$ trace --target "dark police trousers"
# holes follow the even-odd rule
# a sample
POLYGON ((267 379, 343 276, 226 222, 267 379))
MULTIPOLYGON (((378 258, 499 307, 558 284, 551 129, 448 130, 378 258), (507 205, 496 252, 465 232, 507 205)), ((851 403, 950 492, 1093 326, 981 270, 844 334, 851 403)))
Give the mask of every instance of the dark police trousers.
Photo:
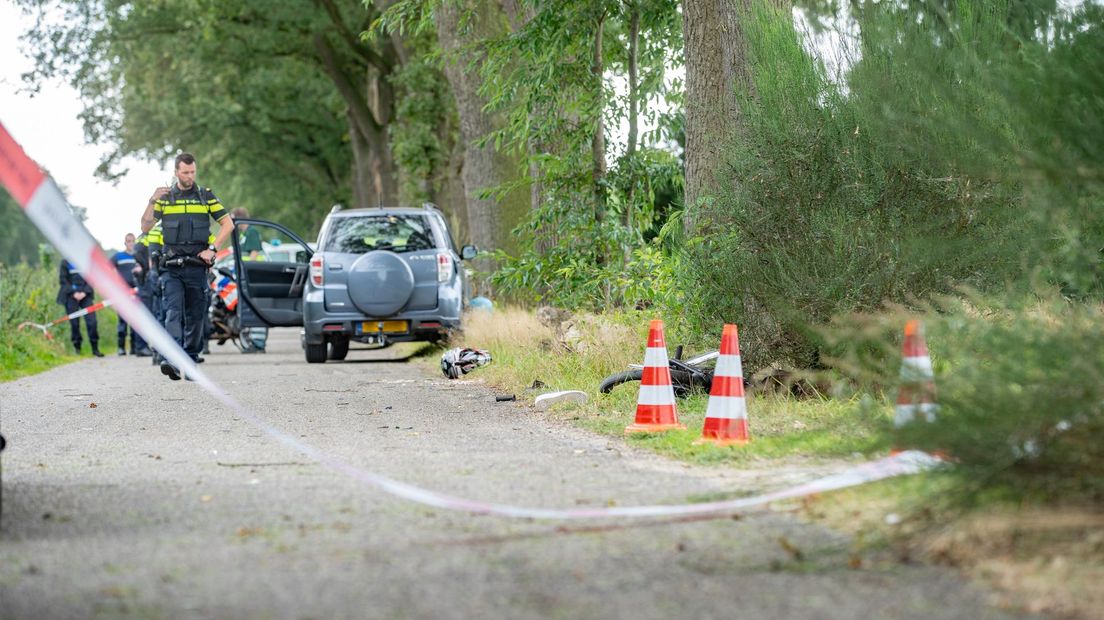
MULTIPOLYGON (((138 296, 143 305, 156 317, 157 315, 154 303, 154 289, 160 287, 156 273, 148 273, 144 281, 138 286, 138 296)), ((131 326, 132 334, 132 342, 139 350, 150 347, 139 333, 133 330, 133 326, 131 326)))
POLYGON ((132 329, 120 314, 117 318, 117 333, 118 349, 122 351, 126 351, 126 339, 129 330, 131 341, 131 346, 130 353, 135 353, 139 346, 140 337, 137 332, 132 329))
POLYGON ((152 311, 159 325, 165 326, 165 318, 163 298, 163 281, 158 271, 151 275, 152 284, 151 291, 151 301, 153 306, 152 311))
POLYGON ((204 315, 207 310, 207 269, 203 266, 187 264, 179 267, 169 266, 163 267, 160 272, 163 289, 163 304, 166 330, 177 341, 193 360, 197 359, 203 344, 204 315))
MULTIPOLYGON (((88 333, 88 338, 92 347, 97 348, 99 339, 97 323, 97 318, 95 313, 90 313, 84 316, 88 333)), ((65 308, 67 314, 71 314, 83 308, 86 308, 93 304, 93 295, 86 295, 82 300, 78 301, 70 295, 66 299, 65 308)), ((81 346, 82 340, 80 328, 80 318, 74 318, 69 321, 71 329, 71 340, 75 348, 79 350, 81 346)))

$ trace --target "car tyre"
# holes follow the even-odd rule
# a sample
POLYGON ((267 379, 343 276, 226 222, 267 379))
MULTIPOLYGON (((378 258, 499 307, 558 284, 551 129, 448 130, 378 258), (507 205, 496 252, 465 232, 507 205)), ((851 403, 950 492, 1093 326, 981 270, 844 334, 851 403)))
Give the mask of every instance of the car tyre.
POLYGON ((327 358, 327 344, 324 342, 317 344, 308 343, 304 344, 305 355, 307 363, 324 363, 327 358))
POLYGON ((350 339, 347 337, 343 337, 337 336, 332 339, 329 345, 329 359, 331 360, 340 361, 345 359, 348 353, 350 344, 350 339))

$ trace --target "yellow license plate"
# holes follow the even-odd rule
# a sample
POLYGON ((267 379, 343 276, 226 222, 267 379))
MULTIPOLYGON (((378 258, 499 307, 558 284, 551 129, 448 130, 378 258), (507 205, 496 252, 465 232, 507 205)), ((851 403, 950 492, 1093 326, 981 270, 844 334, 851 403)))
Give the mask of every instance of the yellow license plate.
POLYGON ((362 333, 368 334, 381 332, 386 333, 406 333, 408 330, 408 321, 372 321, 370 322, 362 322, 362 333))

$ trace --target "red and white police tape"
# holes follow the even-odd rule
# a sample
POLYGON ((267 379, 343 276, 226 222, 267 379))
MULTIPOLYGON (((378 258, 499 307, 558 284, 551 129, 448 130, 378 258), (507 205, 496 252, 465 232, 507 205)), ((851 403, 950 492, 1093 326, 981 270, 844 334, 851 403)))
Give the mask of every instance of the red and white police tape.
MULTIPOLYGON (((77 319, 112 305, 114 303, 109 299, 107 299, 54 320, 45 324, 38 324, 30 321, 21 323, 17 326, 18 331, 28 327, 34 327, 40 329, 48 339, 52 339, 52 334, 49 333, 49 328, 72 319, 77 319)), ((138 289, 132 288, 130 293, 135 293, 138 289)))
POLYGON ((85 277, 95 289, 116 305, 119 314, 168 360, 238 416, 292 449, 336 471, 377 489, 407 500, 438 508, 505 517, 556 520, 639 517, 661 517, 721 514, 762 506, 770 502, 840 489, 897 476, 917 473, 938 466, 941 460, 920 451, 906 451, 801 485, 762 495, 731 500, 691 504, 569 509, 531 508, 472 500, 430 490, 389 478, 349 464, 321 451, 274 427, 250 412, 201 372, 193 362, 141 303, 129 294, 129 289, 80 221, 74 217, 65 198, 57 186, 24 152, 0 122, 0 181, 49 240, 85 277))

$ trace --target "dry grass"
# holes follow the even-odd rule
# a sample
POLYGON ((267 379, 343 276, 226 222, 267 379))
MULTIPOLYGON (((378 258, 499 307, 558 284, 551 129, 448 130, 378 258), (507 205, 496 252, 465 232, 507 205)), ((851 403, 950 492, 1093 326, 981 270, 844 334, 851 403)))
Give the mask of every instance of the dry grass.
POLYGON ((491 313, 475 311, 465 318, 464 334, 452 345, 488 349, 495 362, 478 373, 487 380, 503 388, 518 390, 531 386, 538 380, 548 390, 574 389, 586 391, 593 397, 601 380, 611 373, 626 369, 629 363, 639 363, 646 339, 647 319, 631 315, 618 317, 583 315, 577 316, 556 327, 545 325, 531 312, 508 308, 491 313))
POLYGON ((1034 509, 1022 512, 988 510, 971 516, 925 541, 923 546, 927 554, 938 562, 958 567, 974 577, 984 580, 1000 590, 1003 603, 1035 613, 1043 613, 1065 618, 1089 619, 1104 618, 1104 535, 1104 513, 1084 508, 1055 507, 1034 509))
POLYGON ((1104 516, 1104 512, 1093 506, 1033 506, 1025 509, 1017 502, 988 503, 965 513, 938 504, 938 498, 954 489, 955 482, 951 474, 933 474, 889 480, 812 498, 803 503, 800 513, 807 519, 824 522, 853 536, 853 569, 871 563, 911 562, 919 559, 954 568, 993 589, 997 604, 1009 608, 1079 620, 1104 618, 1104 516))
POLYGON ((539 346, 542 341, 551 341, 553 331, 540 323, 532 313, 512 308, 506 308, 492 312, 476 311, 466 315, 464 325, 464 340, 476 343, 482 348, 497 347, 504 343, 510 343, 515 346, 539 346))

